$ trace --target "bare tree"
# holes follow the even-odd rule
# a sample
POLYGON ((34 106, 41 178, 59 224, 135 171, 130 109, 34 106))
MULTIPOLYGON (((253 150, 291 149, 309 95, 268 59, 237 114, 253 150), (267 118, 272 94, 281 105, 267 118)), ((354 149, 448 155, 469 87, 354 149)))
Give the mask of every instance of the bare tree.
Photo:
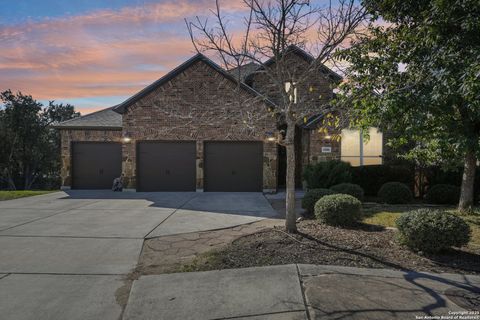
MULTIPOLYGON (((242 66, 248 63, 256 63, 258 67, 256 73, 269 84, 259 91, 269 97, 276 105, 273 109, 257 110, 255 115, 249 112, 250 119, 268 116, 284 130, 278 142, 286 147, 287 154, 286 201, 286 231, 296 233, 295 196, 295 127, 313 116, 332 114, 330 102, 333 97, 332 88, 319 88, 312 79, 329 78, 333 73, 325 66, 333 63, 333 53, 344 46, 357 35, 366 19, 365 9, 354 0, 344 0, 332 1, 324 6, 314 6, 307 0, 243 0, 247 10, 240 32, 238 26, 232 25, 223 14, 219 1, 217 0, 215 10, 211 11, 213 21, 197 17, 192 21, 186 21, 192 42, 198 52, 213 52, 221 62, 223 68, 229 70, 233 69, 239 84, 243 81, 242 66), (296 65, 288 53, 297 51, 308 52, 308 63, 304 65, 296 65)), ((338 126, 339 117, 325 117, 325 127, 338 126)))

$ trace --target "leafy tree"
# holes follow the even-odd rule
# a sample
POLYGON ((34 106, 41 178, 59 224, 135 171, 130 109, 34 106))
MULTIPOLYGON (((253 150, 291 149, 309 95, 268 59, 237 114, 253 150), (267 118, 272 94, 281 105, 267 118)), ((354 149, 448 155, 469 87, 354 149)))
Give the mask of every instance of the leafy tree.
POLYGON ((413 158, 420 157, 424 162, 441 160, 464 161, 464 168, 459 205, 459 210, 466 210, 473 205, 473 187, 477 160, 479 156, 480 122, 480 6, 478 0, 458 0, 454 1, 434 0, 415 1, 411 0, 365 0, 364 4, 373 18, 365 36, 355 42, 353 46, 338 54, 350 64, 347 74, 349 81, 343 85, 341 101, 352 106, 353 121, 358 126, 382 125, 385 129, 401 134, 390 142, 400 145, 415 141, 417 145, 410 154, 413 158))
MULTIPOLYGON (((238 81, 237 89, 241 90, 242 74, 241 67, 249 63, 258 64, 257 74, 262 74, 270 83, 264 93, 269 92, 267 96, 275 101, 275 107, 253 112, 243 112, 244 128, 254 127, 254 121, 268 121, 284 132, 277 142, 286 148, 286 231, 296 233, 295 194, 295 169, 296 165, 295 138, 295 128, 313 116, 324 115, 325 129, 335 127, 340 117, 333 115, 330 103, 332 94, 320 96, 311 79, 319 79, 325 71, 325 64, 333 63, 332 56, 335 50, 355 38, 365 20, 365 10, 354 0, 341 0, 331 1, 317 6, 308 0, 244 0, 245 12, 243 28, 234 29, 216 1, 216 10, 212 11, 213 20, 197 18, 187 24, 192 41, 197 51, 214 53, 225 69, 236 70, 234 74, 238 81), (304 67, 288 57, 293 48, 301 48, 310 54, 313 61, 304 67)), ((238 94, 238 110, 243 110, 245 103, 238 94)))
POLYGON ((0 98, 4 105, 0 110, 0 179, 8 189, 30 189, 38 178, 46 178, 58 175, 60 162, 59 155, 60 138, 58 132, 49 127, 52 123, 66 120, 79 115, 70 104, 56 104, 52 100, 45 109, 42 104, 34 100, 31 96, 20 93, 15 94, 8 90, 0 93, 0 98))

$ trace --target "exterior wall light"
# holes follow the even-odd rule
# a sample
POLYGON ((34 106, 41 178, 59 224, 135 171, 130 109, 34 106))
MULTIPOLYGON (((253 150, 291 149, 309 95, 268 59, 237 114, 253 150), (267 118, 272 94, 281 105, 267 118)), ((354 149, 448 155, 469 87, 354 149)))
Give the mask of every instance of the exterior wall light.
POLYGON ((275 142, 277 139, 274 134, 273 132, 266 132, 266 141, 271 142, 275 142))
POLYGON ((127 143, 131 142, 132 139, 128 136, 124 136, 123 138, 122 136, 122 142, 127 143))
POLYGON ((324 139, 330 140, 331 138, 331 136, 330 135, 326 135, 325 137, 324 135, 324 139))

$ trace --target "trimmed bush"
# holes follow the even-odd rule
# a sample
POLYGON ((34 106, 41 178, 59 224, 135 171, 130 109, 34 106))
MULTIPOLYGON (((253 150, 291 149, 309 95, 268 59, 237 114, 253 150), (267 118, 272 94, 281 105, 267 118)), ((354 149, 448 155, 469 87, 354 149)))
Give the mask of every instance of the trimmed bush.
POLYGON ((324 196, 329 195, 335 194, 336 192, 332 190, 328 189, 320 188, 318 189, 311 189, 306 192, 302 200, 302 208, 306 210, 307 215, 312 216, 314 213, 314 207, 316 202, 324 196))
POLYGON ((378 195, 381 199, 381 201, 390 204, 403 204, 410 203, 413 198, 412 193, 408 186, 402 183, 398 182, 387 182, 379 189, 378 195))
POLYGON ((333 195, 327 195, 318 200, 315 206, 315 217, 322 223, 334 226, 350 226, 360 221, 362 217, 361 202, 353 196, 344 194, 335 194, 333 195))
POLYGON ((328 188, 334 185, 341 183, 347 182, 351 182, 350 164, 337 160, 330 160, 332 161, 319 162, 315 164, 311 165, 307 165, 304 169, 303 174, 303 178, 306 182, 309 189, 328 188))
POLYGON ((458 203, 460 196, 460 188, 456 186, 447 184, 437 184, 429 188, 425 196, 425 200, 429 203, 434 204, 454 204, 458 203))
POLYGON ((464 220, 459 217, 441 210, 419 209, 420 210, 411 211, 403 214, 397 219, 396 224, 400 234, 400 240, 409 247, 414 250, 429 253, 435 253, 453 246, 458 247, 465 245, 470 241, 471 233, 470 227, 464 220))
POLYGON ((359 200, 359 201, 363 201, 364 195, 364 191, 359 185, 350 183, 342 183, 333 186, 329 189, 334 191, 337 193, 343 194, 347 194, 353 196, 359 200))
POLYGON ((363 189, 366 196, 376 196, 382 185, 390 181, 396 181, 404 183, 409 187, 413 187, 415 174, 412 166, 404 164, 406 165, 373 165, 354 167, 351 168, 352 178, 352 183, 360 185, 363 189))

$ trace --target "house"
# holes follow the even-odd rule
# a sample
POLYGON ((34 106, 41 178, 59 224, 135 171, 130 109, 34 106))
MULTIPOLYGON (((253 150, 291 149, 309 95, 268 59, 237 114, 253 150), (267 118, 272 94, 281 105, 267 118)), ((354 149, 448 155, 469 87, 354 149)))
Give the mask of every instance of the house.
MULTIPOLYGON (((87 189, 99 189, 110 188, 114 178, 123 175, 125 190, 148 191, 253 191, 274 192, 285 183, 285 149, 276 143, 275 138, 280 128, 267 117, 252 118, 246 123, 246 116, 263 109, 274 108, 278 99, 269 88, 268 80, 255 64, 248 64, 238 69, 226 71, 202 54, 197 54, 161 78, 118 105, 58 124, 61 135, 62 181, 63 188, 87 189), (238 83, 234 74, 240 72, 242 81, 238 83)), ((349 161, 354 165, 381 163, 383 142, 380 133, 372 129, 370 143, 363 142, 358 131, 342 130, 342 141, 333 141, 328 135, 319 133, 317 129, 321 116, 313 117, 297 128, 297 173, 299 186, 302 166, 313 162, 334 159, 349 161)), ((318 76, 311 80, 316 94, 328 99, 332 94, 331 83, 340 80, 340 76, 325 67, 318 76)), ((311 62, 312 57, 296 46, 287 53, 297 69, 311 62)), ((313 91, 305 92, 300 88, 298 94, 309 94, 313 91)), ((274 64, 273 59, 264 65, 274 64)))

